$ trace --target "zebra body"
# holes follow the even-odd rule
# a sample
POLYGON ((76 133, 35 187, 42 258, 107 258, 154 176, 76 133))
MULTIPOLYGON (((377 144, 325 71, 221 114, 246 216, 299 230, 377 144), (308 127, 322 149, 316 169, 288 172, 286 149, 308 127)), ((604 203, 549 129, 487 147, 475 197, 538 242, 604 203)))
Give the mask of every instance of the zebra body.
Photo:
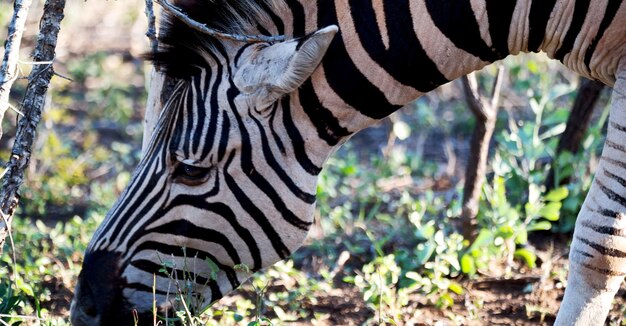
POLYGON ((162 47, 152 58, 166 69, 166 75, 180 79, 170 97, 164 99, 142 159, 129 184, 91 240, 71 310, 74 325, 131 324, 130 310, 150 315, 154 289, 160 312, 169 309, 177 289, 171 279, 193 279, 193 291, 204 306, 217 300, 248 278, 250 271, 259 270, 289 256, 303 242, 313 219, 317 177, 329 155, 351 136, 432 89, 514 53, 543 51, 583 75, 615 87, 609 132, 596 179, 578 220, 571 252, 570 281, 557 324, 601 325, 626 271, 626 239, 623 234, 626 210, 626 154, 626 2, 619 0, 296 0, 236 1, 181 0, 176 3, 194 19, 227 32, 246 34, 286 34, 290 40, 274 44, 251 44, 215 39, 194 31, 167 15, 160 35, 162 47), (213 271, 208 259, 218 267, 216 279, 209 277, 213 271), (165 266, 169 276, 158 273, 165 266))

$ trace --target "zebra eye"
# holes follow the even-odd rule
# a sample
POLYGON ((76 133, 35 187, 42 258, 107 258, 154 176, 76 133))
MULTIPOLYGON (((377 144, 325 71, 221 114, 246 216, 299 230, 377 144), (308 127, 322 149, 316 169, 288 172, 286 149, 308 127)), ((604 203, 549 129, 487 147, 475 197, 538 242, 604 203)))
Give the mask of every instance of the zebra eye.
POLYGON ((200 184, 207 180, 211 172, 211 168, 194 166, 189 164, 179 163, 176 168, 173 174, 175 180, 191 186, 200 184))

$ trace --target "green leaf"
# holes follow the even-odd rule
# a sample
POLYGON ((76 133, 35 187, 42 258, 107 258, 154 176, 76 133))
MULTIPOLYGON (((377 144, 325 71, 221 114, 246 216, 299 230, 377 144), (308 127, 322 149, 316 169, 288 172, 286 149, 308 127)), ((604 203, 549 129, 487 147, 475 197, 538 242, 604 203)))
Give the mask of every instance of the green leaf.
POLYGON ((566 198, 569 194, 569 190, 565 187, 561 187, 550 191, 544 198, 545 201, 554 202, 559 202, 566 198))
POLYGON ((453 299, 448 293, 445 293, 441 295, 437 301, 436 305, 440 308, 444 308, 452 306, 454 304, 454 300, 453 299))
POLYGON ((220 269, 216 263, 214 261, 207 257, 206 259, 205 257, 205 262, 206 262, 210 270, 210 278, 213 280, 217 280, 218 275, 217 275, 220 269))
POLYGON ((422 276, 419 274, 413 271, 410 271, 405 274, 406 279, 407 278, 415 281, 419 281, 418 282, 422 280, 422 276))
POLYGON ((472 251, 486 245, 492 241, 494 236, 492 231, 487 229, 482 229, 468 250, 468 251, 472 251))
POLYGON ((515 232, 513 229, 513 227, 509 225, 502 225, 498 230, 499 235, 502 237, 507 239, 513 236, 515 232))
POLYGON ((422 225, 419 229, 417 229, 416 228, 415 235, 418 240, 427 240, 433 237, 434 234, 436 230, 433 224, 429 223, 429 224, 422 225))
POLYGON ((461 258, 461 268, 462 272, 470 276, 476 274, 476 267, 474 263, 474 259, 469 255, 468 254, 464 254, 461 258))
POLYGON ((526 229, 528 232, 539 231, 543 231, 550 230, 552 226, 551 222, 547 221, 537 221, 539 222, 535 222, 528 225, 526 229))
POLYGON ((451 282, 449 286, 449 289, 453 292, 459 295, 461 295, 465 292, 464 291, 462 287, 459 283, 453 282, 451 282))
POLYGON ((518 244, 526 244, 528 241, 528 230, 526 229, 521 229, 519 233, 516 235, 515 239, 515 243, 518 244))
POLYGON ((417 246, 416 253, 416 263, 420 266, 424 265, 429 259, 432 255, 435 249, 436 249, 436 245, 430 242, 426 243, 420 244, 417 246))
POLYGON ((535 268, 536 266, 536 254, 531 251, 525 248, 520 248, 515 251, 514 256, 515 258, 520 259, 529 267, 531 268, 535 268))
POLYGON ((541 216, 545 218, 550 221, 556 221, 559 219, 560 215, 560 210, 562 206, 563 205, 559 202, 550 202, 540 209, 539 214, 541 216))

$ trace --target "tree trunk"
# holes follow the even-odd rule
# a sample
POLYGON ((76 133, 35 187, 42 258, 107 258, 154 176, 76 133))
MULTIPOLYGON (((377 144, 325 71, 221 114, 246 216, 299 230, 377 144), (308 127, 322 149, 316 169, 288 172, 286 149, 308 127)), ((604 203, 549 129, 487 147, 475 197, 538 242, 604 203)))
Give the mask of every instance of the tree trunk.
POLYGON ((25 98, 23 102, 23 114, 18 123, 17 132, 10 159, 7 164, 0 193, 0 212, 2 219, 0 219, 0 250, 2 250, 6 237, 10 231, 11 221, 19 200, 19 188, 23 182, 24 172, 28 166, 36 133, 37 126, 40 120, 49 83, 54 73, 52 63, 55 57, 55 50, 61 22, 64 16, 63 12, 65 5, 65 0, 47 0, 44 6, 44 11, 40 25, 40 31, 35 50, 34 57, 35 64, 29 78, 25 98))
POLYGON ((490 143, 494 130, 497 116, 499 97, 503 76, 503 67, 500 66, 494 82, 493 92, 489 100, 480 95, 476 79, 474 73, 462 78, 466 100, 471 111, 474 115, 476 119, 476 124, 471 141, 470 156, 467 164, 463 196, 462 211, 459 222, 457 226, 464 238, 470 241, 474 240, 477 234, 477 223, 476 218, 478 211, 478 206, 480 195, 486 172, 486 166, 490 143))
MULTIPOLYGON (((581 77, 581 82, 578 93, 567 122, 566 128, 562 135, 560 136, 555 158, 561 153, 567 151, 573 153, 578 152, 585 133, 587 129, 597 101, 604 87, 602 83, 581 77)), ((549 190, 569 182, 569 178, 564 178, 556 185, 554 165, 553 163, 546 181, 546 188, 549 190)))

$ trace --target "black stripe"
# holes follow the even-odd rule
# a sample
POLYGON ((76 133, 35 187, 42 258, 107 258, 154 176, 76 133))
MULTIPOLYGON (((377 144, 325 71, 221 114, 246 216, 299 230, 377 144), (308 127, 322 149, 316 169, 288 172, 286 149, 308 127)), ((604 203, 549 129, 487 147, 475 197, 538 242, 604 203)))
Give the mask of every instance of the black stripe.
POLYGON ((622 277, 626 274, 617 271, 613 271, 608 269, 599 268, 586 263, 585 262, 582 266, 595 271, 599 273, 604 274, 610 276, 618 276, 622 277))
POLYGON ((182 106, 178 110, 178 118, 177 120, 181 122, 176 126, 175 134, 180 135, 180 148, 184 148, 189 151, 191 151, 191 132, 184 132, 185 125, 184 123, 186 120, 189 128, 193 127, 191 126, 189 116, 194 113, 191 109, 193 108, 193 96, 191 96, 191 87, 190 83, 188 83, 183 95, 184 97, 181 102, 182 106), (189 146, 188 150, 186 146, 189 146))
POLYGON ((226 183, 240 205, 258 224, 271 242, 274 249, 281 259, 285 259, 291 254, 289 249, 286 247, 281 238, 267 218, 260 209, 256 206, 239 186, 235 180, 227 171, 228 167, 231 163, 234 157, 234 152, 232 152, 226 163, 224 175, 226 183))
POLYGON ((301 3, 296 0, 285 0, 286 3, 292 12, 293 20, 292 24, 293 28, 293 36, 304 36, 306 33, 305 28, 305 24, 306 20, 304 8, 301 3))
MULTIPOLYGON (((252 143, 248 132, 242 118, 236 110, 232 110, 239 127, 238 129, 241 135, 241 166, 242 170, 253 183, 270 199, 274 206, 287 222, 302 230, 307 231, 312 223, 303 221, 298 217, 289 209, 271 184, 259 173, 254 165, 254 161, 252 143)), ((227 91, 227 95, 230 107, 235 107, 234 100, 240 92, 233 86, 227 91)))
POLYGON ((296 159, 304 170, 311 175, 319 175, 322 169, 313 163, 306 152, 306 148, 305 143, 300 133, 291 116, 291 108, 289 104, 290 98, 289 96, 284 96, 282 100, 283 123, 291 141, 292 146, 296 159))
POLYGON ((608 4, 603 18, 596 35, 586 52, 584 62, 588 69, 590 69, 590 63, 594 53, 597 47, 605 32, 613 21, 622 3, 622 0, 608 0, 608 4))
POLYGON ((598 179, 596 179, 596 181, 599 187, 605 194, 608 198, 618 203, 624 207, 626 207, 626 198, 621 196, 613 191, 607 187, 598 179))
POLYGON ((307 79, 299 89, 299 98, 302 106, 305 112, 317 130, 319 137, 325 141, 328 145, 333 146, 337 145, 339 141, 348 136, 352 133, 345 128, 341 126, 338 120, 333 114, 333 113, 322 105, 315 93, 311 79, 307 79))
MULTIPOLYGON (((173 280, 182 281, 194 281, 195 284, 208 286, 211 290, 211 301, 213 301, 215 297, 222 297, 222 294, 216 281, 197 274, 192 271, 187 271, 164 266, 148 260, 142 259, 131 261, 131 265, 138 269, 152 274, 156 274, 161 276, 170 278, 173 280), (167 271, 164 276, 163 272, 158 271, 164 269, 167 271)), ((195 293, 196 295, 200 295, 199 293, 195 293)))
POLYGON ((285 34, 284 28, 284 24, 281 18, 276 15, 269 7, 265 1, 259 1, 257 2, 261 7, 269 16, 276 28, 277 32, 278 35, 282 35, 285 34))
POLYGON ((593 255, 590 254, 586 252, 579 250, 573 250, 577 253, 581 255, 589 258, 593 258, 593 255))
POLYGON ((622 187, 626 187, 626 179, 623 178, 608 171, 609 170, 604 169, 604 173, 603 174, 613 180, 618 182, 622 187))
MULTIPOLYGON (((219 112, 219 101, 218 97, 219 93, 219 87, 221 83, 220 79, 223 73, 223 68, 221 64, 218 64, 216 75, 216 79, 213 86, 212 84, 210 103, 209 106, 211 113, 209 125, 207 133, 208 138, 205 144, 202 160, 204 160, 206 157, 212 150, 217 132, 217 123, 219 112)), ((207 79, 207 87, 209 82, 207 79)))
POLYGON ((230 119, 227 113, 224 109, 222 112, 222 116, 221 135, 219 140, 218 157, 218 161, 222 161, 224 157, 229 140, 230 126, 230 119))
POLYGON ((385 48, 380 31, 376 23, 376 15, 372 3, 359 0, 350 0, 351 10, 356 32, 365 50, 374 61, 395 79, 399 82, 425 93, 449 81, 443 75, 425 51, 414 31, 412 18, 408 0, 396 0, 392 3, 384 2, 384 9, 389 37, 389 49, 385 48))
POLYGON ((617 130, 622 132, 626 132, 626 126, 621 125, 615 122, 611 121, 610 124, 611 127, 617 130))
POLYGON ((602 157, 602 158, 604 161, 616 166, 626 169, 626 162, 619 161, 608 157, 602 157))
POLYGON ((492 48, 498 57, 503 58, 510 54, 508 42, 513 14, 518 0, 486 0, 486 6, 489 23, 489 30, 492 42, 492 48))
POLYGON ((613 248, 606 247, 602 245, 598 244, 586 239, 576 235, 576 239, 587 245, 597 251, 601 254, 605 256, 607 256, 619 258, 626 258, 626 252, 621 251, 617 249, 613 248))
MULTIPOLYGON (((191 113, 196 112, 198 117, 196 121, 191 121, 196 128, 193 138, 193 153, 198 153, 200 144, 202 141, 202 135, 206 122, 206 111, 211 109, 211 115, 207 135, 209 138, 205 143, 205 147, 202 153, 208 153, 212 147, 214 136, 214 132, 216 124, 218 109, 218 107, 212 106, 206 109, 204 101, 206 92, 201 88, 202 78, 201 73, 195 77, 193 85, 195 92, 195 106, 190 108, 191 113)), ((209 83, 211 74, 210 70, 206 69, 204 70, 207 75, 206 83, 209 83)), ((193 119, 194 114, 190 114, 190 118, 193 119)), ((220 83, 217 77, 216 84, 220 83)), ((221 76, 218 71, 217 76, 221 76)))
POLYGON ((258 44, 256 43, 247 43, 240 47, 237 52, 233 59, 233 62, 236 68, 240 67, 239 66, 239 61, 241 58, 241 57, 247 48, 251 46, 258 44))
MULTIPOLYGON (((126 208, 126 215, 117 215, 116 218, 120 222, 114 230, 110 234, 122 242, 129 238, 129 234, 135 223, 131 222, 144 216, 160 202, 164 201, 168 193, 164 188, 156 193, 163 194, 160 196, 151 196, 150 193, 155 190, 157 181, 161 178, 164 173, 159 173, 152 175, 148 175, 150 168, 145 168, 141 175, 131 178, 138 182, 131 187, 127 188, 123 196, 124 200, 118 207, 122 208, 126 208), (127 204, 132 200, 135 200, 132 205, 127 204), (129 226, 124 228, 125 224, 129 226), (141 200, 142 198, 148 200, 141 200)), ((135 233, 141 233, 141 229, 135 233)), ((115 214, 120 213, 118 209, 115 214)))
MULTIPOLYGON (((218 260, 215 256, 207 252, 191 248, 168 244, 155 241, 147 241, 138 246, 135 252, 138 253, 142 251, 154 251, 158 252, 160 258, 164 260, 172 256, 179 257, 183 257, 189 259, 196 259, 203 261, 209 260, 216 264, 219 269, 223 271, 229 281, 234 288, 238 287, 240 284, 235 271, 232 266, 225 265, 218 260)), ((158 275, 158 272, 154 273, 158 275)), ((131 265, 133 265, 131 261, 131 265)))
POLYGON ((545 34, 548 22, 557 0, 533 0, 528 18, 529 20, 529 31, 530 33, 528 43, 528 51, 534 52, 538 52, 541 45, 545 37, 545 34))
POLYGON ((595 204, 597 207, 596 209, 588 208, 590 211, 601 215, 606 217, 615 218, 621 218, 623 217, 621 213, 614 211, 609 209, 603 208, 598 204, 598 201, 594 195, 591 195, 591 199, 595 204))
MULTIPOLYGON (((305 192, 299 188, 285 171, 282 165, 277 162, 273 154, 268 141, 267 136, 260 121, 254 117, 249 110, 249 116, 255 123, 259 129, 263 154, 268 164, 279 177, 280 179, 295 196, 308 204, 313 204, 316 199, 314 194, 310 194, 305 192)), ((289 210, 270 184, 258 174, 259 181, 254 183, 261 188, 268 187, 272 190, 264 191, 266 195, 270 196, 277 207, 280 207, 279 211, 289 217, 287 221, 292 220, 298 222, 294 225, 299 227, 303 222, 299 219, 289 210)), ((311 224, 304 224, 306 230, 311 224)))
MULTIPOLYGON (((362 74, 351 59, 345 47, 342 33, 340 30, 333 40, 322 62, 328 83, 334 92, 340 97, 349 105, 364 115, 374 119, 381 119, 387 116, 401 107, 401 106, 390 104, 383 93, 362 74)), ((318 26, 325 26, 337 24, 336 10, 332 1, 325 1, 318 0, 318 5, 326 6, 319 9, 325 13, 318 16, 318 26)))
POLYGON ((626 147, 625 147, 622 145, 616 143, 612 141, 607 139, 605 142, 605 143, 607 146, 622 152, 626 153, 626 147))
POLYGON ((158 233, 184 237, 190 239, 196 239, 217 244, 225 250, 235 265, 241 264, 241 260, 236 250, 233 245, 225 235, 215 230, 196 225, 187 220, 175 220, 156 227, 149 230, 150 233, 158 233))
MULTIPOLYGON (((172 202, 171 206, 166 209, 169 210, 181 206, 189 206, 216 214, 226 220, 248 247, 248 250, 253 261, 252 270, 256 271, 263 267, 261 254, 257 243, 251 232, 240 224, 238 219, 230 207, 223 203, 209 203, 204 200, 199 200, 195 197, 190 195, 178 195, 172 202)), ((225 168, 227 168, 234 155, 231 154, 225 168)))
POLYGON ((607 217, 614 218, 618 218, 620 217, 620 213, 615 211, 603 208, 600 208, 596 209, 588 209, 593 212, 601 215, 607 217))
POLYGON ((129 289, 131 289, 143 292, 147 292, 151 294, 154 292, 156 294, 166 296, 170 295, 170 296, 174 294, 173 290, 168 292, 168 291, 161 290, 154 288, 151 284, 150 286, 139 283, 134 282, 132 283, 128 283, 124 285, 124 288, 129 289))
POLYGON ((425 0, 426 7, 432 19, 441 32, 449 38, 453 42, 455 46, 472 54, 487 62, 493 62, 503 58, 502 56, 487 45, 480 35, 480 29, 475 17, 469 0, 457 1, 459 0, 425 0))
POLYGON ((575 41, 582 28, 585 19, 587 15, 590 3, 591 0, 576 0, 575 3, 575 7, 573 17, 571 23, 561 46, 557 51, 554 58, 563 62, 565 56, 572 51, 575 41))
POLYGON ((624 230, 608 226, 602 226, 593 224, 587 221, 582 221, 581 225, 587 228, 594 230, 594 231, 599 233, 613 236, 626 237, 624 230))
POLYGON ((277 101, 272 104, 272 105, 270 113, 269 124, 272 135, 275 143, 283 155, 286 155, 286 151, 282 141, 280 137, 276 131, 275 128, 274 124, 275 118, 279 108, 279 102, 277 101))

